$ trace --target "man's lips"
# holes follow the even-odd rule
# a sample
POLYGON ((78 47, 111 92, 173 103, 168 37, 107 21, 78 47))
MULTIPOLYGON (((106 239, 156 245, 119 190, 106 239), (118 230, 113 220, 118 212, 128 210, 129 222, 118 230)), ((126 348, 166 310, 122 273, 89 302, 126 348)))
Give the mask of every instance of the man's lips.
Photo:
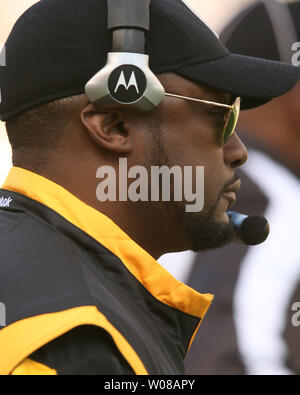
POLYGON ((233 205, 236 201, 236 194, 240 188, 241 186, 241 180, 238 180, 231 186, 226 189, 222 194, 222 196, 228 200, 231 204, 229 205, 233 205))
POLYGON ((231 192, 235 193, 240 189, 241 185, 241 180, 237 180, 237 181, 225 190, 224 193, 231 193, 231 192))

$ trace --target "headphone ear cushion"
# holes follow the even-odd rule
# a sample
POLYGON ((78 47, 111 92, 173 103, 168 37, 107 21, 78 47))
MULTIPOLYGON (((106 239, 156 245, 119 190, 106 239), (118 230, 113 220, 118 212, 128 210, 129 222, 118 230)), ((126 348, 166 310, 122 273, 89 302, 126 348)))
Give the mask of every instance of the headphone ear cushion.
POLYGON ((165 91, 159 80, 149 68, 149 56, 144 54, 134 53, 118 53, 112 52, 108 54, 106 66, 97 73, 85 86, 85 92, 92 103, 98 108, 112 104, 117 104, 131 105, 136 109, 142 111, 150 111, 160 104, 164 97, 165 91))

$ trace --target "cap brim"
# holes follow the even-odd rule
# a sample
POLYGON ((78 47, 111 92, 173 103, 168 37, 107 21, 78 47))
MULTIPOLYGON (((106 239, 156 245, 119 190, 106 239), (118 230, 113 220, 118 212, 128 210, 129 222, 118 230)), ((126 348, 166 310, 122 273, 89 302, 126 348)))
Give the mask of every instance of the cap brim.
POLYGON ((223 91, 229 92, 242 98, 241 108, 244 110, 253 108, 261 105, 276 97, 280 96, 292 89, 296 84, 300 76, 300 68, 290 65, 290 64, 234 54, 230 54, 226 56, 213 61, 185 66, 175 71, 180 75, 197 82, 206 84, 223 91))

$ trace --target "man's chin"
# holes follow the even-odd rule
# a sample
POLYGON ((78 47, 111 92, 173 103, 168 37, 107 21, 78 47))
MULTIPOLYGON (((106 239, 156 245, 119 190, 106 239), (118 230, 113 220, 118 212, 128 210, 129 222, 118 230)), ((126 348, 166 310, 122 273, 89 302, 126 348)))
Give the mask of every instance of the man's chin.
POLYGON ((228 215, 226 214, 228 213, 224 213, 218 217, 215 221, 217 223, 221 226, 230 225, 230 220, 228 215))
POLYGON ((193 240, 192 251, 197 252, 209 250, 221 248, 225 246, 231 242, 233 238, 233 229, 231 224, 223 225, 217 225, 207 228, 207 232, 201 232, 201 235, 194 233, 193 240))
POLYGON ((185 239, 189 241, 189 249, 195 252, 210 250, 224 247, 232 241, 234 234, 234 228, 226 212, 228 208, 228 202, 219 200, 217 203, 208 210, 197 213, 189 213, 183 212, 182 206, 177 206, 177 218, 179 226, 185 234, 185 239))
POLYGON ((225 213, 222 215, 217 217, 217 219, 213 218, 212 219, 212 215, 205 216, 195 223, 189 226, 189 239, 192 245, 192 251, 196 252, 215 249, 221 248, 225 246, 231 242, 233 238, 234 234, 234 229, 229 219, 228 215, 225 213))

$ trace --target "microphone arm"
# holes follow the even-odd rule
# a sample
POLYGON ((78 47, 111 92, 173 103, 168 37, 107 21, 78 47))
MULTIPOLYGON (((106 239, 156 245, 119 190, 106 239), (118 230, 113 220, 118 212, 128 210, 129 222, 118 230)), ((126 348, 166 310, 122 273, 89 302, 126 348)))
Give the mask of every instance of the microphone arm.
POLYGON ((262 243, 266 240, 268 236, 270 231, 270 227, 268 222, 266 218, 259 216, 249 216, 234 212, 226 212, 229 217, 230 221, 234 227, 234 236, 232 241, 236 243, 247 245, 257 245, 262 243))

